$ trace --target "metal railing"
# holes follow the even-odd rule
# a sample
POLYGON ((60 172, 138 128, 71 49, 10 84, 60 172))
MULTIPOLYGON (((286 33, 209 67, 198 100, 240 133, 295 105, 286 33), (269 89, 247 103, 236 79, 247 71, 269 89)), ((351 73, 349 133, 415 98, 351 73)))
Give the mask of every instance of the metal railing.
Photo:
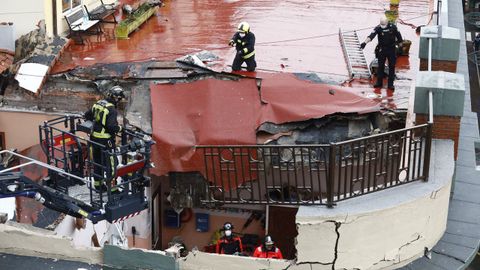
POLYGON ((319 145, 255 145, 241 146, 237 145, 213 146, 198 146, 197 150, 201 152, 204 158, 204 175, 208 182, 203 203, 236 204, 283 204, 322 205, 333 206, 336 202, 411 182, 418 180, 428 181, 431 141, 431 124, 417 126, 342 142, 319 145))
POLYGON ((108 201, 111 196, 111 189, 120 188, 126 192, 137 193, 136 187, 132 183, 140 181, 143 177, 143 169, 150 160, 150 147, 154 142, 150 141, 140 145, 134 144, 144 138, 145 134, 123 128, 121 134, 118 139, 122 141, 120 145, 114 149, 108 148, 104 145, 90 140, 89 135, 82 126, 83 117, 71 115, 67 115, 46 121, 39 127, 40 144, 46 156, 46 163, 76 177, 56 177, 54 172, 49 173, 53 188, 67 194, 69 193, 69 186, 76 184, 86 184, 89 190, 90 204, 97 207, 103 207, 104 203, 108 201), (108 187, 106 195, 92 186, 92 180, 99 179, 108 187), (94 147, 98 149, 99 159, 95 160, 91 151, 95 151, 94 147), (119 175, 123 181, 117 184, 115 180, 119 175), (121 157, 122 164, 118 165, 118 157, 121 157), (75 183, 65 182, 65 180, 75 180, 75 183))

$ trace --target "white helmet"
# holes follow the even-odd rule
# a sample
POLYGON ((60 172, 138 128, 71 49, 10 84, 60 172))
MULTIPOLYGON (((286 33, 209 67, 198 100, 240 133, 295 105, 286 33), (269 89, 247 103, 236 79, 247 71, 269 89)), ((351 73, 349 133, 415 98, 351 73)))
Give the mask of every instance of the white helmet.
POLYGON ((388 20, 385 16, 380 19, 380 24, 381 28, 386 28, 388 24, 388 20))

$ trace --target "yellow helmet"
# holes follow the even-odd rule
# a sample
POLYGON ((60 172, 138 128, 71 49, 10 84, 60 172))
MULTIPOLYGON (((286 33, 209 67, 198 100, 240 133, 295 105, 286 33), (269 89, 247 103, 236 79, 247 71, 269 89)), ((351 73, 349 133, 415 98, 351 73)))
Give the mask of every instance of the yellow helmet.
POLYGON ((250 27, 248 23, 246 22, 241 22, 238 26, 238 30, 239 32, 243 32, 248 33, 250 31, 250 27))

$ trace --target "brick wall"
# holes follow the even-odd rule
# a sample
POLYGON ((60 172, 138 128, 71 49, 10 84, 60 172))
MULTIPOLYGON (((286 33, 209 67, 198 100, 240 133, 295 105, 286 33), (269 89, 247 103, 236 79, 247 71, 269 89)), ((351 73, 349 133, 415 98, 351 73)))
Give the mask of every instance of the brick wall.
MULTIPOLYGON (((455 61, 432 60, 432 71, 442 71, 456 73, 457 67, 457 62, 455 61)), ((420 71, 427 71, 428 69, 428 63, 427 59, 420 59, 420 71)))
MULTIPOLYGON (((461 117, 457 116, 434 116, 434 120, 432 134, 433 138, 440 139, 450 139, 454 141, 454 156, 455 160, 457 159, 458 147, 459 134, 461 117)), ((428 115, 422 114, 416 114, 416 124, 418 125, 427 123, 428 119, 428 115)))

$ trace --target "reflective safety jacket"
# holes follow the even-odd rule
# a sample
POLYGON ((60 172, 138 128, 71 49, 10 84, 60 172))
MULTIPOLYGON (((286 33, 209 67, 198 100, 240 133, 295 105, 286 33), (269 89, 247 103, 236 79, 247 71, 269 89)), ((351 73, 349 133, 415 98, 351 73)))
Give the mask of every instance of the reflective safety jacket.
POLYGON ((266 249, 263 245, 261 245, 256 248, 254 252, 253 257, 262 258, 266 258, 283 259, 282 253, 281 253, 280 249, 274 246, 273 248, 274 249, 270 251, 266 249))
POLYGON ((240 36, 238 32, 236 32, 233 36, 231 40, 235 45, 236 49, 241 55, 243 59, 247 59, 255 55, 255 51, 254 47, 255 43, 255 35, 251 32, 246 33, 246 34, 242 39, 240 36))
POLYGON ((403 40, 401 34, 398 30, 396 26, 390 23, 388 23, 386 28, 383 28, 380 26, 375 27, 374 29, 368 37, 372 40, 378 35, 378 46, 382 48, 394 48, 397 42, 402 42, 403 40))
POLYGON ((114 138, 115 134, 121 130, 121 128, 118 124, 117 119, 117 111, 114 105, 106 100, 101 100, 92 106, 91 110, 87 111, 85 114, 85 118, 88 120, 93 121, 93 128, 91 136, 95 138, 106 139, 114 138))
POLYGON ((216 246, 216 253, 221 254, 233 254, 237 252, 243 252, 243 248, 241 238, 237 236, 234 236, 229 238, 227 237, 223 237, 218 240, 216 246))

